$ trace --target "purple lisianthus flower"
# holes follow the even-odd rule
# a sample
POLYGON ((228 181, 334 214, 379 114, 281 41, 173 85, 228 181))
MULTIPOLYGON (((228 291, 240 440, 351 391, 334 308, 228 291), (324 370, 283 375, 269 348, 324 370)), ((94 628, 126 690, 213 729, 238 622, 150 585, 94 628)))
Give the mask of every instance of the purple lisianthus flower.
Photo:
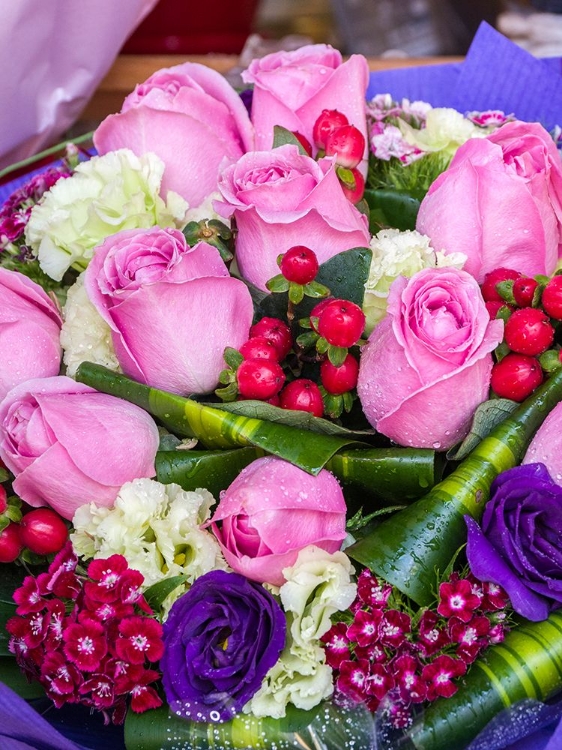
POLYGON ((562 606, 562 488, 553 481, 545 465, 540 462, 515 467, 500 474, 492 484, 490 499, 484 511, 481 527, 470 517, 465 517, 468 528, 467 558, 473 574, 480 580, 493 582, 503 587, 509 596, 514 610, 529 620, 538 621, 546 619, 550 611, 562 606))
POLYGON ((164 689, 169 706, 177 715, 201 722, 225 722, 239 712, 258 690, 266 673, 277 661, 285 643, 286 631, 286 619, 283 610, 271 594, 260 585, 238 574, 218 570, 209 572, 196 580, 187 593, 175 602, 164 625, 164 654, 160 662, 164 689))

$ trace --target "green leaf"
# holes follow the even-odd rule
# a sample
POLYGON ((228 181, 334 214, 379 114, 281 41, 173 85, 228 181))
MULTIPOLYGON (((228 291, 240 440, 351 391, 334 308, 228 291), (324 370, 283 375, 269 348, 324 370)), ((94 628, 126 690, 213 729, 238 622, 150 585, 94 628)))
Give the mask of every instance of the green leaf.
POLYGON ((0 467, 0 484, 8 480, 9 479, 9 475, 6 469, 2 467, 0 467))
POLYGON ((0 656, 0 671, 1 681, 22 698, 26 700, 31 700, 45 697, 45 692, 40 683, 36 681, 30 682, 23 672, 20 669, 13 656, 0 656))
POLYGON ((305 295, 311 298, 317 299, 322 298, 329 296, 330 292, 329 288, 315 281, 311 281, 305 285, 304 290, 305 295))
POLYGON ((303 285, 291 282, 289 284, 289 300, 293 305, 297 305, 303 300, 304 296, 304 289, 303 285))
POLYGON ((236 349, 230 347, 226 347, 224 351, 223 357, 227 365, 234 370, 237 369, 244 359, 243 355, 236 349))
POLYGON ((274 128, 273 148, 277 148, 289 144, 297 146, 301 155, 307 156, 307 153, 298 138, 289 130, 281 126, 276 125, 274 128))
POLYGON ((281 294, 287 292, 290 288, 289 282, 282 274, 278 274, 267 281, 266 284, 267 289, 273 294, 281 294))
POLYGON ((198 438, 208 449, 221 449, 253 445, 290 462, 311 474, 317 475, 329 459, 339 450, 358 441, 333 435, 311 434, 309 431, 229 413, 223 410, 204 405, 192 400, 138 383, 124 376, 92 363, 82 363, 76 374, 76 379, 98 390, 124 399, 140 406, 162 422, 171 432, 198 438))
POLYGON ((341 367, 345 361, 347 356, 348 352, 347 348, 330 345, 328 348, 328 358, 331 363, 335 367, 341 367))
POLYGON ((451 698, 435 700, 406 733, 412 745, 403 745, 421 750, 447 750, 466 747, 493 718, 506 707, 528 698, 543 701, 562 690, 562 613, 558 610, 541 622, 530 622, 519 625, 508 633, 503 643, 489 647, 482 656, 471 665, 467 675, 458 682, 458 690, 451 698))
POLYGON ((316 417, 307 412, 295 410, 282 409, 262 401, 252 400, 245 400, 224 404, 205 404, 231 413, 303 429, 313 432, 363 440, 371 438, 376 433, 372 430, 364 431, 350 430, 329 420, 316 417))
POLYGON ((181 586, 185 586, 187 579, 185 575, 177 575, 162 580, 150 586, 144 591, 144 595, 150 607, 156 612, 160 609, 165 599, 174 591, 181 586))
POLYGON ((404 231, 415 229, 417 216, 421 201, 405 191, 396 189, 379 189, 375 190, 365 190, 364 197, 370 207, 370 230, 374 235, 380 228, 391 227, 404 231))
POLYGON ((478 520, 489 498, 491 484, 498 474, 518 464, 535 432, 550 411, 562 398, 562 370, 554 374, 511 414, 492 430, 457 468, 430 491, 427 495, 383 522, 369 534, 347 549, 346 553, 356 561, 368 567, 378 576, 395 586, 421 606, 431 604, 436 571, 444 571, 458 548, 466 542, 466 525, 463 517, 467 514, 478 520))
POLYGON ((156 475, 158 480, 164 484, 175 483, 180 485, 184 490, 191 491, 201 488, 206 488, 215 498, 219 497, 220 491, 226 489, 238 475, 243 468, 257 458, 264 455, 264 451, 251 447, 220 451, 203 451, 199 450, 181 451, 159 451, 156 455, 156 475))
POLYGON ((461 444, 447 453, 447 459, 456 461, 464 459, 488 434, 517 408, 518 403, 508 399, 491 399, 481 404, 475 411, 469 433, 461 444))

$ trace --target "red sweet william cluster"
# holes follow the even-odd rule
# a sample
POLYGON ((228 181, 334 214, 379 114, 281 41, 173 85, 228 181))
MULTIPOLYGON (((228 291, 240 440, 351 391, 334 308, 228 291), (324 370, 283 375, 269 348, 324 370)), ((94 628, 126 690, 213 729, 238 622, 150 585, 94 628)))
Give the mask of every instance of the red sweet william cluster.
POLYGON ((375 711, 385 696, 390 696, 391 720, 397 728, 409 722, 409 705, 451 696, 458 690, 454 680, 465 674, 467 668, 488 645, 501 642, 504 638, 507 597, 501 588, 493 584, 479 582, 471 576, 462 579, 455 573, 439 587, 439 602, 436 609, 426 609, 416 614, 409 613, 390 585, 382 584, 367 570, 363 570, 358 579, 358 596, 351 608, 354 617, 351 623, 337 622, 323 638, 327 662, 336 672, 336 689, 340 696, 356 702, 364 702, 371 711, 375 711))
POLYGON ((496 352, 496 362, 492 370, 491 387, 496 395, 521 402, 543 382, 545 372, 549 372, 561 366, 559 348, 556 342, 556 332, 562 317, 562 276, 531 278, 509 268, 497 268, 486 275, 481 290, 491 317, 502 317, 505 321, 504 341, 496 352))
POLYGON ((152 613, 140 591, 144 578, 140 572, 129 568, 124 556, 114 555, 106 559, 95 559, 89 565, 85 576, 77 568, 78 561, 69 542, 55 558, 46 572, 25 578, 22 586, 15 591, 13 597, 17 605, 16 615, 9 620, 6 627, 10 635, 9 647, 20 667, 30 678, 38 680, 57 707, 70 703, 79 703, 103 711, 106 722, 123 723, 129 698, 132 711, 141 712, 160 706, 162 702, 152 684, 159 678, 161 673, 151 667, 163 654, 162 625, 151 617, 152 613))

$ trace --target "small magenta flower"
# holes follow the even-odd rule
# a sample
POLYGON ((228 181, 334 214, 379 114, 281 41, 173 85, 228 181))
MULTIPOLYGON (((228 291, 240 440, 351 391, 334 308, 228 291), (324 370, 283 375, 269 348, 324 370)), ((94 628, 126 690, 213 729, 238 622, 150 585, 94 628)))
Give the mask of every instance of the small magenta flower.
POLYGON ((361 647, 367 647, 379 640, 379 623, 381 622, 382 614, 381 610, 375 610, 368 612, 360 609, 355 615, 352 625, 347 630, 347 639, 356 643, 361 647))
POLYGON ((472 592, 472 587, 470 581, 466 579, 455 581, 442 583, 439 588, 439 596, 440 600, 436 611, 445 618, 456 616, 464 622, 468 622, 472 618, 474 610, 479 606, 480 602, 479 597, 472 592))
POLYGON ((427 657, 442 649, 445 645, 449 643, 449 638, 447 634, 439 624, 440 619, 435 612, 428 610, 422 615, 418 624, 418 645, 423 656, 427 657))
POLYGON ((379 627, 379 634, 381 644, 390 648, 396 649, 404 643, 407 635, 411 630, 411 620, 410 616, 397 610, 388 610, 383 615, 379 627))
POLYGON ((16 590, 13 595, 14 602, 18 605, 16 611, 18 615, 25 615, 39 611, 44 608, 46 601, 41 592, 36 578, 32 576, 26 576, 21 587, 16 590))
POLYGON ((162 625, 155 620, 140 615, 123 620, 119 625, 119 633, 121 637, 115 642, 115 649, 118 657, 133 664, 143 664, 146 658, 151 662, 156 662, 161 658, 164 648, 162 638, 162 625))
POLYGON ((395 681, 393 676, 383 664, 378 663, 372 665, 366 685, 366 691, 369 696, 373 696, 380 701, 387 693, 387 692, 395 687, 395 681))
POLYGON ((66 627, 63 633, 65 644, 63 650, 68 659, 81 670, 87 672, 92 672, 98 669, 101 661, 107 651, 107 645, 104 626, 92 620, 81 623, 73 623, 66 627))
POLYGON ((340 622, 333 625, 327 633, 321 638, 326 654, 326 663, 334 669, 339 669, 341 662, 349 659, 350 655, 350 643, 347 634, 348 627, 344 623, 340 622))
POLYGON ((383 608, 387 603, 392 591, 392 586, 380 583, 376 577, 368 569, 364 569, 360 574, 357 581, 358 591, 357 589, 358 596, 363 603, 371 607, 383 608))
POLYGON ((337 685, 338 690, 346 697, 356 702, 364 702, 367 696, 367 683, 370 673, 370 665, 368 661, 364 659, 360 659, 355 661, 344 661, 340 664, 337 685))
POLYGON ((439 696, 447 698, 451 697, 457 690, 457 686, 451 681, 461 676, 466 673, 466 665, 462 660, 446 655, 440 655, 433 662, 425 666, 422 671, 421 677, 428 685, 427 700, 433 700, 439 696))
POLYGON ((421 677, 419 673, 422 667, 419 661, 411 655, 402 655, 393 661, 392 666, 396 685, 399 690, 401 698, 408 703, 421 703, 426 699, 427 693, 427 686, 425 682, 421 677))
POLYGON ((490 622, 488 618, 484 616, 475 616, 467 623, 455 617, 449 621, 449 631, 452 642, 459 644, 456 653, 466 664, 472 663, 476 658, 482 649, 486 647, 489 641, 487 637, 490 630, 490 622))
POLYGON ((83 678, 78 668, 73 664, 68 662, 60 651, 53 651, 46 655, 41 666, 41 670, 42 684, 46 689, 48 697, 52 700, 57 708, 61 707, 68 701, 74 702, 78 697, 78 693, 80 686, 83 682, 83 678))

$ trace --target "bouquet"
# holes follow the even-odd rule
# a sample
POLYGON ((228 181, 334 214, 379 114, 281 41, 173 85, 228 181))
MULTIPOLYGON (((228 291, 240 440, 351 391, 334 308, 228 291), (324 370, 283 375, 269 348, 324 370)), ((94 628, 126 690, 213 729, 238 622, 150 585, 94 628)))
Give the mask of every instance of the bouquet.
MULTIPOLYGON (((193 62, 158 71, 127 97, 120 112, 101 122, 90 143, 67 144, 59 160, 12 181, 0 217, 0 548, 3 681, 29 700, 39 692, 59 709, 92 710, 108 727, 124 725, 125 747, 245 748, 502 747, 489 738, 498 728, 515 741, 532 726, 556 723, 560 709, 545 702, 562 692, 561 339, 562 164, 558 123, 497 109, 461 109, 376 91, 363 56, 343 57, 325 44, 255 59, 243 74, 244 90, 236 91, 216 72, 193 62)), ((23 739, 7 710, 4 737, 23 739)), ((50 738, 37 713, 28 723, 50 738)), ((102 724, 94 737, 105 747, 102 724)))

